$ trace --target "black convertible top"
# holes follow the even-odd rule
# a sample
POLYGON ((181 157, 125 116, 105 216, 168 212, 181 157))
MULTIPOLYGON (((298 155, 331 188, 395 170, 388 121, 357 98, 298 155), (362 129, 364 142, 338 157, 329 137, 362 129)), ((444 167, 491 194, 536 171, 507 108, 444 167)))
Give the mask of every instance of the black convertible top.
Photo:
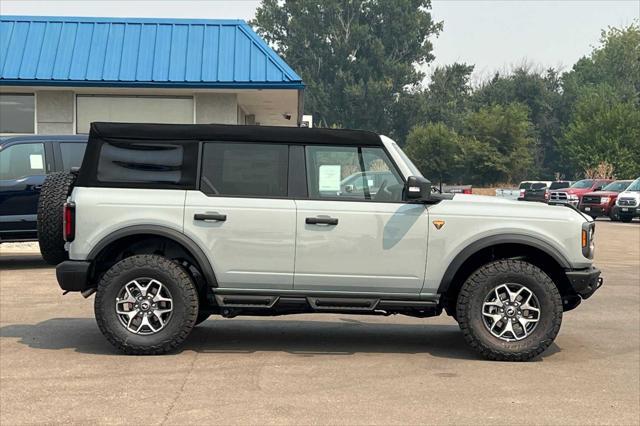
POLYGON ((148 124, 126 123, 92 122, 90 133, 90 141, 97 139, 150 140, 160 142, 164 140, 171 141, 185 141, 189 140, 200 141, 213 141, 277 142, 284 143, 347 145, 368 145, 379 146, 383 144, 378 134, 369 131, 357 130, 266 126, 207 124, 148 124))

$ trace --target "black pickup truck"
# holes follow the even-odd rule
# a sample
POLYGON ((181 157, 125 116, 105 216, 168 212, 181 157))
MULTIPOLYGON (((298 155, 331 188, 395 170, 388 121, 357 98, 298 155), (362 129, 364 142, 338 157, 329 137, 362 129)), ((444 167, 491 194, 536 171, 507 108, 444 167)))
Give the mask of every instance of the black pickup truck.
POLYGON ((549 191, 568 187, 573 183, 570 181, 555 181, 551 182, 523 182, 520 187, 520 195, 518 200, 523 201, 548 202, 549 198, 549 191))
POLYGON ((37 212, 40 189, 47 174, 56 171, 67 170, 81 165, 87 141, 87 135, 57 135, 53 136, 39 135, 13 136, 0 138, 0 242, 37 241, 37 212))

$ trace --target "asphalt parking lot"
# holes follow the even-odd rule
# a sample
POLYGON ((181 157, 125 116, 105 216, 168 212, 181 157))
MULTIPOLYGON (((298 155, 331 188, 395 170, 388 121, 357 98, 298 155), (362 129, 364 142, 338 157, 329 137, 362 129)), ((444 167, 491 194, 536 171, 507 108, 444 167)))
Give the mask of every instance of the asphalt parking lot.
POLYGON ((466 345, 455 321, 445 316, 424 320, 398 316, 385 318, 342 315, 313 315, 267 318, 210 319, 194 330, 183 350, 175 354, 151 357, 122 356, 101 336, 93 318, 93 303, 74 293, 63 297, 56 283, 54 269, 44 264, 37 254, 23 249, 1 248, 0 265, 0 425, 44 423, 227 424, 393 424, 443 423, 458 424, 639 424, 640 420, 640 223, 624 224, 598 221, 596 263, 603 271, 605 287, 575 310, 566 314, 558 339, 542 357, 530 363, 500 363, 481 360, 466 345))

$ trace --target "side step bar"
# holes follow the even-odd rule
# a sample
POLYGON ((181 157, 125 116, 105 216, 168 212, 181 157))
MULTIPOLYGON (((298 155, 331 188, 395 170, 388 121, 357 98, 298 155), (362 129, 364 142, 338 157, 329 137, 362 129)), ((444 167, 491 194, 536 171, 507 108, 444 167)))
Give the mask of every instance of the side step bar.
POLYGON ((410 300, 364 297, 360 298, 331 296, 286 295, 234 294, 230 292, 226 294, 215 293, 212 307, 213 313, 217 312, 226 317, 232 317, 238 315, 280 315, 284 314, 320 312, 333 313, 372 314, 379 315, 402 314, 413 316, 424 317, 438 315, 441 309, 436 300, 410 300))

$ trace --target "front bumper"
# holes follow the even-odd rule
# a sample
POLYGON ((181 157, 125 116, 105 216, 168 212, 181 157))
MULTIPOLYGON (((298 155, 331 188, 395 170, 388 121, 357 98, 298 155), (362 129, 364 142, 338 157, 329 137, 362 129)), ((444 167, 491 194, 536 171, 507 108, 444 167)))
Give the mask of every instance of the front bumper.
POLYGON ((592 267, 587 269, 567 271, 566 275, 574 291, 585 300, 592 296, 603 284, 603 280, 600 276, 601 272, 598 268, 592 267))
POLYGON ((56 268, 56 278, 62 290, 67 291, 83 291, 89 289, 89 274, 91 266, 91 262, 70 260, 58 264, 56 268))
POLYGON ((569 204, 577 208, 579 204, 579 200, 549 200, 548 203, 550 205, 564 205, 569 204))
POLYGON ((580 205, 580 206, 579 210, 588 215, 593 216, 605 216, 609 215, 609 210, 608 208, 601 205, 580 205))
POLYGON ((640 216, 640 206, 636 207, 628 206, 619 206, 615 205, 615 211, 618 216, 627 217, 636 217, 640 216))

